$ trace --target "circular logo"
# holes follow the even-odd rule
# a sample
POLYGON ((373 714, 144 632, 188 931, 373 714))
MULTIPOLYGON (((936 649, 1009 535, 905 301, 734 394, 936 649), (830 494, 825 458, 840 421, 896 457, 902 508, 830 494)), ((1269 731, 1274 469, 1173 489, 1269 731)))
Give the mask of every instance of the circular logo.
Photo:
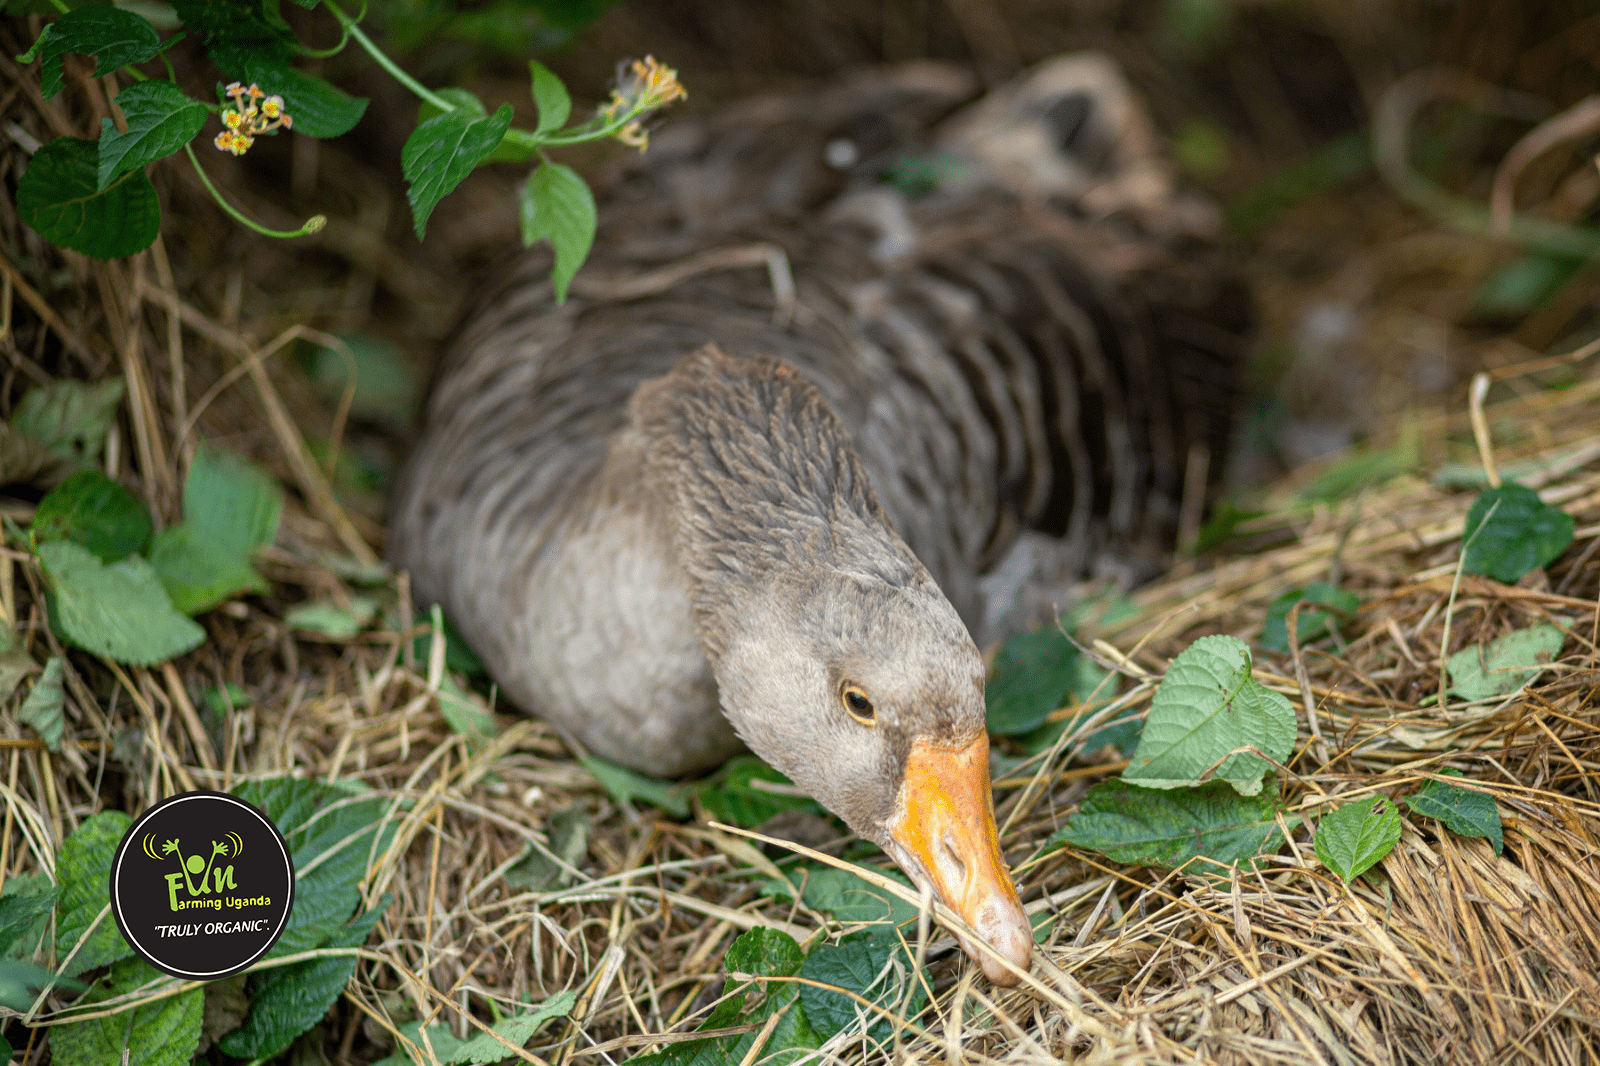
POLYGON ((125 833, 113 860, 110 877, 110 899, 116 923, 126 940, 141 957, 169 975, 190 980, 215 980, 236 974, 262 957, 283 932, 293 905, 294 871, 286 844, 274 824, 256 807, 232 795, 208 790, 178 794, 146 810, 125 833))

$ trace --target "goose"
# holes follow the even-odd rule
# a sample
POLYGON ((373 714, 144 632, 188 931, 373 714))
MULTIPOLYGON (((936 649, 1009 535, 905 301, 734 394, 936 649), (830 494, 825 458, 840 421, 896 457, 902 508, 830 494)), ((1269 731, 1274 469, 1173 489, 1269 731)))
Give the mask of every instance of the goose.
POLYGON ((1106 58, 1063 56, 981 96, 966 73, 925 63, 876 72, 808 93, 761 98, 667 128, 648 154, 610 177, 601 198, 602 234, 564 304, 552 299, 547 253, 525 254, 484 297, 442 356, 418 442, 396 489, 387 549, 421 601, 440 603, 509 698, 594 754, 660 777, 696 774, 748 747, 888 853, 914 882, 957 911, 989 950, 962 936, 961 945, 995 984, 1013 985, 1030 966, 1033 936, 1001 851, 993 811, 984 705, 985 662, 976 642, 1032 622, 1027 591, 1118 569, 1131 579, 1160 560, 1221 469, 1249 326, 1248 301, 1218 242, 1215 210, 1177 185, 1126 82, 1106 58))

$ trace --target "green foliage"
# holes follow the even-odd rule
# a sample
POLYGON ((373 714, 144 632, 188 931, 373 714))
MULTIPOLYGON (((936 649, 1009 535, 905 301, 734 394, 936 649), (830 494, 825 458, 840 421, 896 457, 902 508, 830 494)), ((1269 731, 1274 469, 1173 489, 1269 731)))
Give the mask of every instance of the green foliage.
POLYGON ((402 171, 408 186, 408 198, 413 210, 415 231, 419 240, 423 239, 427 219, 438 202, 458 185, 472 170, 498 147, 509 126, 513 111, 509 104, 502 104, 492 116, 479 117, 465 109, 450 110, 422 122, 407 139, 402 152, 402 171))
POLYGON ((285 621, 291 628, 335 640, 346 640, 358 634, 377 616, 377 604, 367 596, 350 596, 347 605, 319 602, 299 604, 285 612, 285 621))
POLYGON ((95 384, 69 379, 56 380, 30 389, 15 408, 9 428, 41 446, 51 455, 76 468, 98 462, 117 409, 126 391, 122 377, 111 377, 95 384))
POLYGON ((799 976, 859 995, 882 1010, 871 1010, 843 992, 803 984, 798 994, 808 1022, 823 1041, 843 1032, 864 1033, 869 1040, 881 1045, 892 1039, 891 1016, 915 1017, 927 1001, 924 983, 915 977, 913 963, 898 938, 887 936, 861 936, 836 944, 821 944, 806 957, 799 976))
POLYGON ((1474 312, 1483 315, 1526 316, 1544 305, 1570 280, 1587 261, 1583 258, 1544 252, 1530 252, 1521 255, 1498 268, 1482 282, 1474 296, 1474 312))
POLYGON ((96 470, 85 470, 71 476, 43 497, 37 508, 31 529, 35 542, 71 541, 87 549, 103 562, 112 563, 143 550, 150 540, 153 523, 148 510, 133 493, 96 470))
POLYGON ((1001 735, 1014 735, 1027 732, 1039 726, 1050 713, 1066 703, 1080 677, 1081 653, 1059 626, 1046 626, 1034 632, 1010 638, 1004 644, 995 659, 992 679, 986 688, 987 720, 990 732, 1001 735))
MULTIPOLYGON (((1095 785, 1065 826, 1051 837, 1046 847, 1062 844, 1097 851, 1120 863, 1182 868, 1202 858, 1225 868, 1276 852, 1285 840, 1277 819, 1282 805, 1272 795, 1241 796, 1222 781, 1193 789, 1155 790, 1115 780, 1095 785)), ((1297 825, 1298 817, 1286 816, 1284 825, 1297 825)), ((1196 868, 1205 869, 1208 863, 1195 863, 1196 868)))
POLYGON ((10 878, 5 884, 4 893, 0 895, 0 957, 31 957, 36 951, 46 930, 47 923, 59 892, 46 875, 10 878))
MULTIPOLYGON (((59 1066, 99 1066, 126 1061, 146 1066, 189 1066, 199 1043, 204 1003, 204 990, 197 986, 175 995, 154 999, 124 1011, 54 1027, 50 1031, 51 1060, 59 1066)), ((103 984, 98 985, 90 997, 90 1003, 124 993, 164 976, 143 960, 131 957, 115 964, 103 984)))
POLYGON ((522 187, 519 199, 520 228, 524 245, 529 246, 544 238, 550 240, 554 253, 552 280, 558 302, 564 301, 568 286, 588 254, 597 228, 597 211, 592 192, 575 171, 565 165, 545 162, 536 169, 522 187))
POLYGON ((62 670, 63 662, 61 656, 51 656, 41 676, 19 710, 19 721, 32 727, 41 736, 50 752, 60 753, 65 726, 62 670))
POLYGON ((441 1057, 442 1062, 454 1064, 484 1064, 498 1062, 511 1056, 506 1044, 519 1048, 524 1046, 533 1035, 549 1021, 569 1014, 576 1002, 576 993, 570 990, 558 994, 531 1010, 502 1020, 493 1026, 493 1031, 507 1043, 482 1032, 441 1057))
POLYGON ((1508 633, 1490 642, 1470 646, 1451 655, 1447 663, 1452 693, 1470 701, 1499 697, 1516 691, 1533 680, 1559 653, 1566 636, 1559 627, 1546 623, 1508 633))
POLYGON ((537 61, 529 60, 529 66, 532 94, 537 107, 538 117, 536 132, 545 133, 556 131, 566 124, 571 112, 571 99, 563 83, 546 67, 537 61))
POLYGON ((651 804, 677 817, 687 817, 690 811, 689 798, 694 788, 693 784, 671 782, 647 776, 613 763, 591 756, 584 756, 581 761, 617 803, 623 805, 638 800, 651 804))
POLYGON ((1225 218, 1228 229, 1237 236, 1249 236, 1262 230, 1283 213, 1321 194, 1365 175, 1372 167, 1370 137, 1366 131, 1359 131, 1328 142, 1273 174, 1226 205, 1225 218))
POLYGON ((17 59, 22 63, 41 62, 41 91, 46 100, 54 96, 62 89, 62 56, 68 53, 79 53, 97 57, 94 77, 101 77, 121 66, 153 59, 161 49, 159 38, 153 26, 141 16, 109 5, 95 4, 70 11, 46 27, 32 47, 17 59))
POLYGON ((134 820, 121 811, 105 811, 88 819, 66 838, 59 849, 55 871, 61 894, 56 907, 56 949, 63 976, 72 977, 87 970, 128 958, 134 953, 120 933, 109 912, 110 869, 119 841, 134 820), (67 959, 93 925, 95 929, 75 955, 67 959))
POLYGON ((1365 872, 1391 852, 1401 836, 1401 817, 1393 803, 1380 797, 1344 805, 1324 815, 1317 825, 1314 840, 1315 854, 1322 863, 1347 882, 1365 872))
POLYGON ((699 789, 698 797, 709 813, 720 822, 746 828, 753 828, 784 812, 799 810, 825 817, 826 812, 815 800, 800 794, 786 794, 759 787, 764 783, 793 790, 793 783, 784 775, 753 755, 735 757, 712 779, 699 789))
POLYGON ((17 188, 16 205, 19 218, 44 238, 63 247, 103 260, 129 256, 151 245, 160 229, 160 207, 156 189, 142 170, 131 170, 102 189, 99 180, 99 149, 95 141, 64 137, 51 141, 35 152, 17 188))
MULTIPOLYGON (((832 915, 842 922, 888 923, 897 925, 913 921, 919 916, 916 906, 866 881, 853 872, 826 865, 812 865, 798 869, 782 879, 776 879, 763 886, 762 892, 766 895, 796 898, 796 885, 800 884, 799 898, 809 908, 832 915)), ((897 872, 885 874, 909 888, 911 883, 897 872)))
POLYGON ((1243 642, 1230 636, 1216 635, 1199 638, 1174 659, 1154 698, 1139 744, 1122 776, 1130 782, 1152 788, 1172 788, 1195 785, 1214 778, 1227 781, 1242 795, 1256 795, 1272 766, 1265 758, 1237 749, 1252 748, 1281 764, 1293 749, 1296 733, 1296 716, 1286 697, 1261 686, 1251 678, 1251 656, 1243 642))
POLYGON ((1336 618, 1348 617, 1360 606, 1360 599, 1355 594, 1324 582, 1313 582, 1305 586, 1289 590, 1275 600, 1268 608, 1263 622, 1261 645, 1268 649, 1286 653, 1290 650, 1287 629, 1287 617, 1297 603, 1306 602, 1307 606, 1301 608, 1297 621, 1296 638, 1298 645, 1304 646, 1328 634, 1333 629, 1336 618))
MULTIPOLYGON (((21 958, 0 958, 0 1005, 22 1014, 30 1009, 39 991, 52 981, 53 974, 49 970, 21 958)), ((0 1062, 9 1061, 0 1057, 0 1062)), ((0 1054, 6 1050, 0 1047, 0 1054)))
POLYGON ((192 100, 171 82, 156 80, 134 84, 118 93, 115 101, 126 117, 128 132, 119 133, 109 118, 102 118, 98 152, 98 189, 103 192, 114 179, 123 174, 177 152, 200 132, 209 114, 205 105, 192 100))
POLYGON ((368 107, 369 99, 353 97, 320 79, 263 57, 252 56, 245 60, 239 79, 246 84, 255 84, 267 95, 277 95, 283 98, 285 111, 293 117, 293 133, 320 139, 331 139, 347 133, 357 125, 368 107))
MULTIPOLYGON (((1497 805, 1493 797, 1485 793, 1462 788, 1442 781, 1430 780, 1404 802, 1415 814, 1437 819, 1460 836, 1488 838, 1498 856, 1503 852, 1503 828, 1497 805)), ((1459 771, 1445 770, 1443 775, 1465 779, 1459 771)))
POLYGON ((186 614, 199 614, 242 592, 266 590, 266 583, 251 564, 252 553, 274 541, 283 508, 283 491, 276 481, 260 469, 232 454, 204 446, 197 451, 186 478, 184 490, 184 521, 158 535, 151 549, 151 562, 176 608, 186 614))
POLYGON ((423 1026, 420 1021, 412 1021, 399 1026, 402 1039, 417 1047, 417 1055, 413 1054, 403 1042, 398 1042, 394 1052, 375 1062, 372 1066, 431 1066, 437 1063, 448 1062, 451 1053, 465 1042, 454 1035, 447 1025, 440 1023, 423 1026))
POLYGON ((568 868, 577 868, 587 852, 590 823, 584 812, 577 808, 565 808, 551 814, 545 827, 548 843, 546 851, 530 847, 524 857, 506 871, 504 878, 509 887, 523 891, 544 892, 555 890, 576 880, 576 876, 568 868))
POLYGON ((88 550, 68 541, 43 544, 37 549, 50 587, 50 624, 62 639, 89 652, 123 663, 146 666, 176 657, 200 645, 206 633, 188 618, 174 610, 155 570, 145 558, 136 555, 107 566, 88 550))
POLYGON ((419 385, 413 364, 385 341, 358 334, 340 335, 341 346, 317 346, 310 351, 306 363, 308 376, 321 395, 330 402, 341 403, 348 389, 351 415, 399 432, 408 430, 417 408, 419 385))
POLYGON ((441 681, 439 688, 439 701, 441 713, 454 732, 468 738, 473 751, 481 750, 484 744, 495 736, 496 728, 492 712, 462 689, 448 674, 441 681))
POLYGON ((1509 482, 1479 494, 1469 509, 1463 534, 1464 554, 1462 568, 1466 573, 1487 576, 1506 584, 1513 584, 1528 573, 1555 560, 1572 543, 1575 527, 1574 519, 1558 508, 1544 504, 1533 489, 1509 482))
POLYGON ((446 615, 436 604, 433 609, 431 629, 420 633, 413 640, 412 653, 415 659, 424 664, 428 662, 432 653, 433 642, 437 639, 445 641, 445 668, 473 680, 487 676, 487 669, 446 615))

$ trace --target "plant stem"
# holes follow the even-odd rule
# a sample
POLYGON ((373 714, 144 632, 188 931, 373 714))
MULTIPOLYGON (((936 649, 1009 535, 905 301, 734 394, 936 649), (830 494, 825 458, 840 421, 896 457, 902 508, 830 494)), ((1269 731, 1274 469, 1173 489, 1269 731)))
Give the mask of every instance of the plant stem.
POLYGON ((326 224, 326 217, 320 214, 311 217, 300 229, 292 231, 281 231, 267 228, 252 220, 226 201, 199 163, 190 143, 183 147, 202 182, 221 208, 231 217, 241 224, 262 235, 281 239, 291 239, 311 235, 321 230, 326 224))
POLYGON ((324 0, 324 5, 335 17, 348 34, 397 81, 424 101, 444 111, 455 110, 455 105, 433 93, 418 82, 390 59, 359 27, 355 20, 349 16, 332 0, 324 0))

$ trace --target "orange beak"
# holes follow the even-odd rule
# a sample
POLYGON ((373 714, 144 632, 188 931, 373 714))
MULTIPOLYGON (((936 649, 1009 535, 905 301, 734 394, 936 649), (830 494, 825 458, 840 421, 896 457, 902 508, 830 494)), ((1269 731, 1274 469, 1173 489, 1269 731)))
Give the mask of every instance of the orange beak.
MULTIPOLYGON (((1001 956, 1025 973, 1030 967, 1033 936, 1014 885, 1000 853, 990 785, 987 735, 980 734, 975 741, 960 749, 942 748, 919 740, 907 759, 898 810, 888 827, 897 860, 918 884, 927 884, 1001 956)), ((1015 985, 1020 978, 962 936, 961 945, 995 985, 1015 985)))

